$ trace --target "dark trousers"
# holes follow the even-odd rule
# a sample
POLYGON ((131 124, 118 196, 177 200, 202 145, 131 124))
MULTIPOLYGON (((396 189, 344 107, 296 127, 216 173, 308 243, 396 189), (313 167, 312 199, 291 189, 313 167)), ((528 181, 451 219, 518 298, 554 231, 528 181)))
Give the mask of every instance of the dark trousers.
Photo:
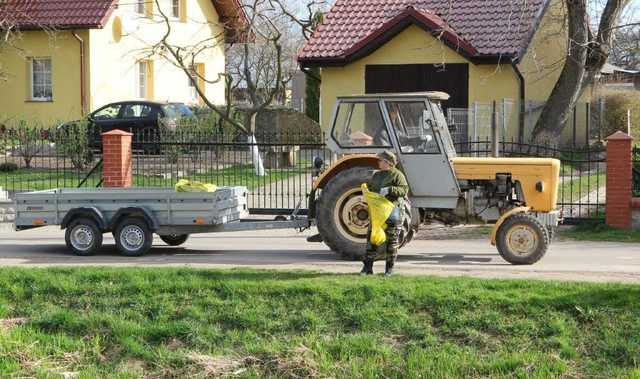
POLYGON ((400 240, 399 241, 402 224, 402 214, 400 206, 396 206, 389 217, 386 222, 388 228, 385 230, 386 238, 386 242, 379 246, 372 245, 369 241, 369 231, 367 238, 367 249, 364 257, 364 261, 373 261, 384 258, 388 262, 393 264, 397 258, 400 240))

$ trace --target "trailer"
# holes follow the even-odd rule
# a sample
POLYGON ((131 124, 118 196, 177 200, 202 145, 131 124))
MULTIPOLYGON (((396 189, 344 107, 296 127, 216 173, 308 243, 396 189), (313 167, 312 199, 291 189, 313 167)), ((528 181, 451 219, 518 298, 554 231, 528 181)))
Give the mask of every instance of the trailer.
POLYGON ((65 230, 65 241, 68 248, 77 255, 86 256, 92 254, 101 247, 104 233, 112 233, 119 251, 126 256, 139 256, 145 254, 152 246, 154 232, 168 245, 178 246, 186 242, 190 234, 238 231, 298 228, 303 229, 310 226, 308 219, 294 215, 279 221, 248 219, 247 192, 246 187, 222 187, 213 192, 180 192, 165 188, 139 188, 55 189, 16 194, 15 230, 23 230, 46 226, 57 225, 65 230))

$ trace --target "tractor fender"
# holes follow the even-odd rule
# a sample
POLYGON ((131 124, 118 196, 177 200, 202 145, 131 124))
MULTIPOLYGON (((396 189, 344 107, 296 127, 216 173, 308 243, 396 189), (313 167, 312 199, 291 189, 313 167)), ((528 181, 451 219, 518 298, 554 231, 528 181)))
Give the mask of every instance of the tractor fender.
POLYGON ((323 188, 328 182, 340 172, 355 167, 370 167, 374 168, 377 167, 379 159, 375 154, 352 154, 350 155, 346 155, 342 157, 321 173, 321 175, 314 181, 313 186, 314 190, 323 188))
POLYGON ((496 241, 497 233, 500 227, 504 222, 508 218, 513 215, 519 213, 525 213, 530 211, 530 207, 520 206, 522 207, 517 207, 510 210, 503 214, 498 220, 493 227, 491 235, 491 245, 496 246, 496 241))
POLYGON ((137 217, 143 219, 147 224, 152 231, 157 230, 160 225, 153 213, 145 207, 128 207, 119 209, 116 213, 112 218, 109 224, 109 229, 114 230, 123 218, 128 217, 137 217))
POLYGON ((75 208, 69 211, 64 217, 60 224, 62 229, 66 229, 71 222, 76 219, 81 217, 90 219, 94 221, 97 225, 100 230, 106 230, 107 226, 104 216, 101 210, 95 207, 82 207, 80 208, 75 208))

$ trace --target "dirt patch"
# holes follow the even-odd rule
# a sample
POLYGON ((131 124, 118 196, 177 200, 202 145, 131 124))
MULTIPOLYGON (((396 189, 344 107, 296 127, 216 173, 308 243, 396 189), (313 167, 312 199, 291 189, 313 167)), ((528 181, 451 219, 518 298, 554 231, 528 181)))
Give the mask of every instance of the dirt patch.
POLYGON ((449 227, 442 225, 435 224, 421 227, 415 237, 416 240, 456 240, 489 239, 492 227, 489 225, 465 225, 449 227))
POLYGON ((245 358, 239 358, 227 356, 214 356, 197 353, 192 353, 187 356, 188 359, 202 368, 202 374, 206 377, 225 377, 233 375, 238 375, 246 370, 246 366, 254 361, 254 358, 249 357, 245 358))
POLYGON ((289 351, 284 356, 268 357, 269 356, 262 357, 255 363, 260 369, 265 376, 273 377, 294 378, 319 378, 321 377, 315 357, 315 352, 303 345, 301 345, 296 348, 289 351))
POLYGON ((6 319, 0 319, 0 330, 9 330, 15 327, 23 325, 30 320, 27 318, 8 318, 6 319))

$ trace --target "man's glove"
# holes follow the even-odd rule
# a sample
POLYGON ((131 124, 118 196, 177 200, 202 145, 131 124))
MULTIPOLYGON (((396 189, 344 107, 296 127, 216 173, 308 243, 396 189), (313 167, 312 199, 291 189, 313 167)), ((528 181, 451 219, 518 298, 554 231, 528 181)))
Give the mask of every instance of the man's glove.
POLYGON ((380 189, 380 193, 381 195, 386 197, 390 192, 390 187, 384 187, 380 189))

